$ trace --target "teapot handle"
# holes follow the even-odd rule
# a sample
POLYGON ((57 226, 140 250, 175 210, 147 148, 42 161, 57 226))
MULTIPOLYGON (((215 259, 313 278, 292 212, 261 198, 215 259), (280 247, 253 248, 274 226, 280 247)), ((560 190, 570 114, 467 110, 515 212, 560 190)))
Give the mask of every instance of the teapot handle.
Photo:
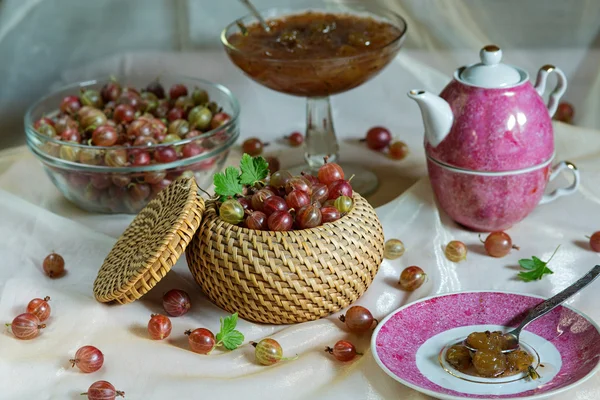
POLYGON ((547 79, 550 73, 555 72, 557 75, 557 84, 553 91, 551 92, 547 106, 551 118, 555 113, 560 99, 567 89, 567 79, 564 73, 558 68, 552 65, 543 65, 538 72, 536 82, 534 87, 539 95, 543 96, 546 86, 547 79))

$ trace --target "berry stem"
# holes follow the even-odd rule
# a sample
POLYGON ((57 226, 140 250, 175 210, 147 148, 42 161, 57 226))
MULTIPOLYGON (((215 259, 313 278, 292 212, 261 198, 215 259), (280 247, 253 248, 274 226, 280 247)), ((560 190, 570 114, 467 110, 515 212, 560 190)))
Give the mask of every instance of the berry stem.
POLYGON ((339 318, 340 321, 344 323, 345 323, 346 320, 345 315, 340 315, 339 318))
POLYGON ((520 247, 516 245, 512 245, 512 248, 516 250, 520 250, 520 247))
POLYGON ((299 355, 295 355, 294 357, 283 357, 282 356, 281 361, 293 361, 298 359, 299 357, 299 355))
POLYGON ((77 359, 71 359, 68 361, 72 364, 72 368, 76 367, 74 366, 80 361, 77 359))
POLYGON ((254 347, 256 348, 257 347, 257 343, 252 341, 248 343, 250 344, 254 347))

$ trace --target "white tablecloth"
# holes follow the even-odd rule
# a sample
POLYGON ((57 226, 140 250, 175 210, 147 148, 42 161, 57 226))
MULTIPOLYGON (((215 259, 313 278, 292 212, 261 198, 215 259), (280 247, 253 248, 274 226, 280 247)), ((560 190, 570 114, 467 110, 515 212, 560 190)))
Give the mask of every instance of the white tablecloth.
MULTIPOLYGON (((125 392, 129 399, 245 398, 282 399, 423 399, 428 398, 395 382, 377 367, 368 348, 369 338, 349 335, 335 315, 318 321, 291 326, 266 326, 240 321, 239 328, 249 341, 271 336, 281 343, 287 356, 298 354, 300 359, 265 368, 254 363, 252 346, 246 344, 234 352, 216 351, 212 356, 201 356, 188 351, 185 329, 203 327, 218 331, 218 319, 226 314, 208 302, 196 287, 183 258, 153 291, 132 305, 108 306, 95 302, 91 287, 101 262, 132 217, 86 214, 63 200, 44 174, 38 162, 23 148, 0 153, 0 256, 0 322, 10 322, 33 297, 51 296, 52 316, 41 336, 29 342, 15 340, 8 330, 0 335, 0 399, 76 399, 95 380, 106 379, 125 392), (183 317, 173 319, 173 333, 167 341, 159 342, 148 340, 145 328, 151 313, 161 312, 161 294, 172 288, 182 288, 192 295, 193 309, 183 317), (106 354, 104 368, 89 376, 70 368, 68 361, 81 345, 94 344, 106 354), (322 350, 343 338, 350 338, 364 355, 352 363, 340 364, 322 350), (41 270, 42 259, 54 249, 65 257, 68 274, 59 280, 46 279, 41 270)), ((588 250, 586 235, 600 229, 599 207, 600 201, 600 132, 556 124, 557 159, 570 159, 581 169, 583 184, 578 193, 541 207, 509 232, 521 249, 500 260, 486 256, 476 234, 462 230, 436 209, 425 173, 420 122, 416 106, 405 97, 406 91, 417 86, 439 91, 447 77, 424 66, 439 62, 438 56, 405 53, 381 75, 367 85, 334 99, 334 110, 344 158, 359 158, 378 172, 384 183, 372 200, 378 207, 386 237, 403 239, 407 249, 404 257, 383 263, 373 285, 360 300, 379 320, 403 304, 431 294, 462 290, 485 289, 506 290, 550 296, 570 284, 599 261, 599 255, 588 250), (354 140, 375 124, 387 125, 412 148, 411 157, 400 163, 369 152, 354 140), (546 260, 558 245, 562 246, 549 266, 555 273, 538 282, 526 283, 515 280, 517 260, 535 255, 546 260), (426 284, 412 294, 401 291, 396 284, 401 270, 410 265, 419 265, 430 275, 426 284), (443 257, 443 246, 452 239, 465 241, 471 251, 466 261, 454 265, 443 257)), ((123 56, 66 75, 69 80, 114 69, 168 69, 219 81, 232 88, 243 104, 242 125, 244 138, 253 135, 275 138, 303 126, 303 100, 280 95, 253 84, 232 68, 221 54, 166 56, 144 54, 123 56)), ((572 298, 568 303, 600 322, 598 284, 572 298)), ((586 400, 600 399, 600 375, 558 398, 586 400)), ((268 153, 280 155, 285 166, 301 160, 299 153, 275 144, 268 153)), ((454 63, 445 65, 444 72, 452 70, 454 63)))

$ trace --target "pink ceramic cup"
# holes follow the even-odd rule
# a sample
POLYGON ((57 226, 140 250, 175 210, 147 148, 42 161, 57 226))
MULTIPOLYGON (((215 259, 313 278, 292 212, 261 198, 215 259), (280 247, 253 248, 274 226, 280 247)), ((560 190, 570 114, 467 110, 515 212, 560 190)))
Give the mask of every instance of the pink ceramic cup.
POLYGON ((579 186, 580 176, 575 165, 567 161, 560 162, 553 169, 551 166, 552 158, 541 164, 531 167, 513 171, 487 172, 462 169, 450 166, 428 157, 428 168, 431 185, 440 208, 459 224, 475 231, 486 232, 506 230, 529 215, 537 205, 552 201, 559 197, 574 193, 579 186), (557 177, 561 171, 565 169, 572 173, 574 180, 570 187, 558 189, 549 194, 544 194, 548 182, 557 177))

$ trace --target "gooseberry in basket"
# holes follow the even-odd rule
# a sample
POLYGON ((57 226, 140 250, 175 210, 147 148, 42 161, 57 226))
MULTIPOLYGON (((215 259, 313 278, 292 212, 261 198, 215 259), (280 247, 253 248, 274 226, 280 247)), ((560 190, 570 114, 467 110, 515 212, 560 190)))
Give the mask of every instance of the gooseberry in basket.
POLYGON ((325 201, 327 201, 329 197, 329 188, 325 185, 318 182, 315 184, 313 184, 312 189, 311 201, 313 202, 317 202, 321 204, 325 203, 325 201))
POLYGON ((267 156, 266 159, 268 163, 268 168, 270 173, 272 174, 280 170, 280 162, 278 158, 271 156, 267 156))
POLYGON ((247 228, 257 230, 268 230, 267 218, 268 218, 266 214, 260 211, 253 211, 245 218, 245 224, 247 228))
POLYGON ((321 212, 320 207, 317 203, 313 203, 303 207, 296 212, 295 221, 299 229, 308 229, 316 227, 321 225, 322 220, 322 216, 321 212))
POLYGON ((268 228, 272 231, 288 231, 292 229, 294 223, 294 219, 291 214, 287 211, 276 211, 269 216, 267 220, 268 228))
POLYGON ((321 183, 328 185, 335 181, 344 179, 344 171, 339 165, 335 163, 331 163, 327 162, 328 157, 325 157, 325 164, 320 167, 318 171, 318 178, 321 183))
POLYGON ((244 218, 245 212, 242 206, 237 200, 233 199, 229 199, 222 203, 219 209, 219 214, 220 218, 229 223, 236 225, 242 222, 244 218))
POLYGON ((322 223, 324 223, 333 222, 341 218, 341 214, 338 209, 332 206, 321 207, 322 223))
POLYGON ((328 185, 328 199, 336 199, 341 196, 352 197, 353 193, 353 190, 349 182, 342 179, 343 180, 338 180, 333 182, 328 185))
POLYGON ((303 207, 311 203, 311 198, 306 192, 299 190, 292 190, 286 197, 286 202, 289 207, 298 210, 303 207))

